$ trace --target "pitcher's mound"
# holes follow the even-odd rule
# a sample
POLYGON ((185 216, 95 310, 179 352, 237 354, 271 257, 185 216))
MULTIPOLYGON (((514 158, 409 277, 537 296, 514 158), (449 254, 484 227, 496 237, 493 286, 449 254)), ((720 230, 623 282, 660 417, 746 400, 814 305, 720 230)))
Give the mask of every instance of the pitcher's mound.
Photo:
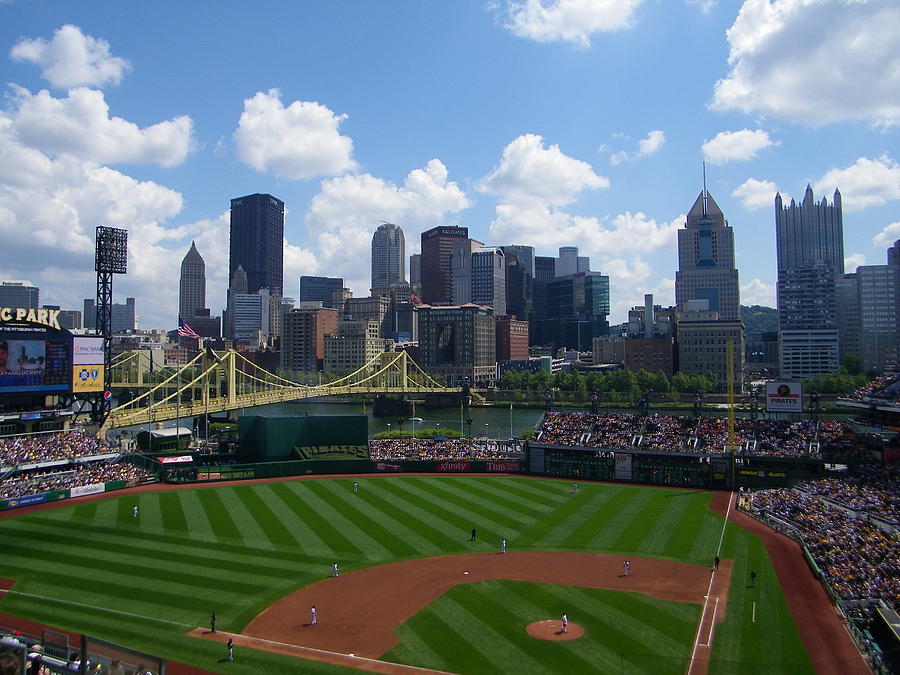
POLYGON ((583 627, 576 623, 569 621, 568 624, 567 632, 563 633, 561 620, 546 620, 531 623, 526 626, 526 630, 527 634, 535 638, 553 641, 570 641, 582 637, 585 631, 583 627))

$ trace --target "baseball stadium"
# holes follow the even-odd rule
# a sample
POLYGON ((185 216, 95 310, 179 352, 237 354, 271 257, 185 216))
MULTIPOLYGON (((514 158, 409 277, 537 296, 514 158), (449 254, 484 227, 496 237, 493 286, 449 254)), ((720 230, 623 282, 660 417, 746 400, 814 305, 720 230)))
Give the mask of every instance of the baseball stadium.
POLYGON ((231 439, 211 444, 181 438, 178 426, 104 439, 72 422, 70 410, 4 406, 0 421, 0 673, 414 673, 891 673, 900 663, 900 571, 897 422, 899 377, 880 378, 844 402, 853 423, 797 414, 701 415, 547 409, 524 440, 482 437, 371 438, 367 415, 241 415, 231 439))

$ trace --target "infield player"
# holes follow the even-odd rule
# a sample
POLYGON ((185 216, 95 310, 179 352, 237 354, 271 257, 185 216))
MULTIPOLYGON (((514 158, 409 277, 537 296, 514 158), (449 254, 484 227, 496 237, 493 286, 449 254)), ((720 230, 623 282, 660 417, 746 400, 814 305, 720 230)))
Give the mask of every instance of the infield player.
POLYGON ((506 553, 507 545, 507 541, 504 537, 502 540, 501 538, 501 553, 504 554, 506 553))
POLYGON ((568 629, 568 621, 567 614, 564 613, 562 616, 562 628, 561 632, 563 633, 567 633, 568 629))
POLYGON ((313 605, 310 610, 310 625, 316 625, 317 623, 317 610, 315 605, 313 605))
POLYGON ((339 575, 339 566, 337 562, 334 562, 332 566, 332 576, 334 577, 338 577, 339 575))
POLYGON ((631 566, 631 562, 627 560, 623 562, 623 576, 628 577, 630 572, 631 566))

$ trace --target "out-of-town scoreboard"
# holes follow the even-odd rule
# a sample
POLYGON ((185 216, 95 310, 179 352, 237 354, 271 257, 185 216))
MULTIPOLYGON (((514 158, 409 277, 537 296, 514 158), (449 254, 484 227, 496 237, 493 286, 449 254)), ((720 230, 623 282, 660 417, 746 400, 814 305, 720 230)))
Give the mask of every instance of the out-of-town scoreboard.
POLYGON ((102 337, 75 335, 58 325, 59 310, 9 307, 0 307, 0 395, 29 393, 62 394, 77 394, 103 391, 104 377, 104 346, 102 337))

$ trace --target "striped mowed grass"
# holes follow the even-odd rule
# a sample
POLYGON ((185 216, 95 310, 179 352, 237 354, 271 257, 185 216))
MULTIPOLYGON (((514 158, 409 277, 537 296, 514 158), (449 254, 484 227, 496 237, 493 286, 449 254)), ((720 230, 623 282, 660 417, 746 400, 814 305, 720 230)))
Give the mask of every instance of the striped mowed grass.
MULTIPOLYGON (((15 588, 0 601, 0 611, 97 637, 213 671, 246 673, 339 672, 341 668, 252 650, 240 650, 236 662, 221 664, 222 645, 184 636, 216 611, 219 630, 237 632, 274 600, 329 575, 332 562, 340 561, 342 572, 398 560, 496 550, 504 537, 512 550, 581 551, 657 557, 708 566, 722 535, 723 519, 708 509, 711 493, 623 485, 581 484, 580 494, 572 495, 569 483, 535 478, 487 476, 385 476, 359 479, 360 493, 352 493, 352 478, 331 478, 129 494, 0 520, 0 576, 18 580, 15 588), (478 541, 469 543, 471 527, 478 529, 478 541), (132 518, 133 505, 139 505, 140 517, 132 518)), ((400 642, 384 659, 463 673, 504 672, 681 672, 689 656, 700 613, 699 605, 663 602, 638 594, 563 586, 495 580, 456 587, 397 629, 400 642), (561 607, 588 630, 581 640, 550 644, 526 636, 524 626, 532 620, 557 617, 561 607)), ((717 626, 710 672, 813 672, 762 543, 731 523, 725 529, 721 557, 735 559, 726 620, 717 626), (761 582, 753 589, 745 587, 750 569, 757 571, 761 582)))

